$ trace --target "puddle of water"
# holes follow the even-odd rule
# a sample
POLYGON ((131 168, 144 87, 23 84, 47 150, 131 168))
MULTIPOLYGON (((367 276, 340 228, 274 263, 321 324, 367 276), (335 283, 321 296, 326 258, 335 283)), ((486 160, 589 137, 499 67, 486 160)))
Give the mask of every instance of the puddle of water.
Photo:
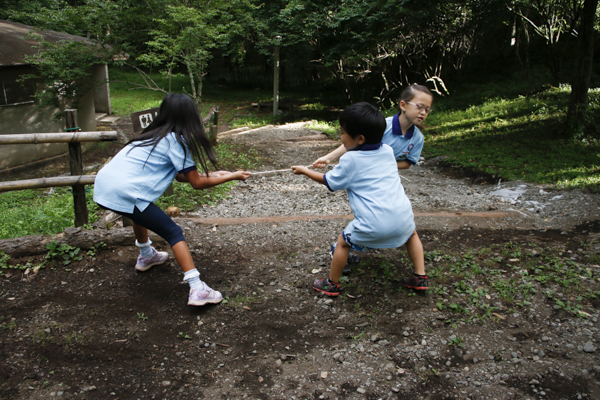
POLYGON ((490 195, 493 196, 500 197, 500 201, 508 202, 512 204, 515 204, 518 198, 527 191, 527 185, 520 185, 515 188, 506 188, 500 189, 490 192, 490 195))

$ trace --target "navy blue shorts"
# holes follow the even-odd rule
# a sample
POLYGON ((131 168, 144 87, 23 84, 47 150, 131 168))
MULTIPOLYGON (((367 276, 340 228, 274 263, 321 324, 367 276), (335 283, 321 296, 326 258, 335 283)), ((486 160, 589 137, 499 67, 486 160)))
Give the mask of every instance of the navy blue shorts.
POLYGON ((135 206, 133 214, 126 213, 113 210, 100 204, 98 205, 103 208, 114 212, 130 219, 136 224, 151 230, 164 239, 172 246, 180 242, 185 240, 182 229, 162 210, 151 202, 146 209, 142 212, 135 206))

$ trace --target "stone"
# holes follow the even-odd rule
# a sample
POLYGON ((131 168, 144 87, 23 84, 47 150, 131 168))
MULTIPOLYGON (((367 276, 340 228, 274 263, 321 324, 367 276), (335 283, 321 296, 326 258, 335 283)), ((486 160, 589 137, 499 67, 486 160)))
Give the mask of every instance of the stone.
POLYGON ((583 351, 587 353, 592 353, 596 351, 596 347, 592 344, 594 343, 587 341, 583 346, 583 351))
POLYGON ((172 206, 174 207, 168 207, 165 213, 171 217, 179 217, 181 214, 179 207, 178 207, 172 206))

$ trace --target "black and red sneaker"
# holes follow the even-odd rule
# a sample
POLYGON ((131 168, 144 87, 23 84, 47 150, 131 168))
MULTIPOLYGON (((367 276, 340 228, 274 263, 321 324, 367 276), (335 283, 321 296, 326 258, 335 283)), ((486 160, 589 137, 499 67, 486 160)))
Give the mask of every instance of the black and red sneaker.
POLYGON ((426 275, 419 275, 413 274, 413 275, 404 279, 403 283, 405 287, 414 289, 415 290, 429 290, 428 279, 426 275))
POLYGON ((334 282, 328 278, 318 279, 313 282, 313 289, 321 292, 329 296, 338 296, 340 293, 339 283, 334 282))

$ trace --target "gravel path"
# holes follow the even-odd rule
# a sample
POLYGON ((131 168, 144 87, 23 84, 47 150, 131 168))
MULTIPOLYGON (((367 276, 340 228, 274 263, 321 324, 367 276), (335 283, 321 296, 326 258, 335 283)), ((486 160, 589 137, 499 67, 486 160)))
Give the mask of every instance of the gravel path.
MULTIPOLYGON (((466 224, 481 227, 529 229, 568 229, 600 218, 600 195, 583 193, 579 190, 566 191, 519 181, 505 182, 490 184, 475 184, 471 178, 452 179, 441 164, 442 159, 438 157, 400 172, 403 185, 415 211, 418 228, 456 229, 466 224)), ((203 218, 216 217, 260 217, 306 215, 345 215, 351 212, 345 191, 331 193, 323 186, 303 176, 297 176, 289 171, 266 175, 259 175, 239 184, 232 194, 232 198, 224 201, 217 206, 202 210, 192 215, 203 218)), ((338 142, 329 140, 319 132, 305 128, 306 122, 280 126, 270 126, 236 134, 225 134, 229 139, 258 146, 267 160, 261 171, 288 168, 292 165, 309 165, 320 156, 339 146, 338 142)))

